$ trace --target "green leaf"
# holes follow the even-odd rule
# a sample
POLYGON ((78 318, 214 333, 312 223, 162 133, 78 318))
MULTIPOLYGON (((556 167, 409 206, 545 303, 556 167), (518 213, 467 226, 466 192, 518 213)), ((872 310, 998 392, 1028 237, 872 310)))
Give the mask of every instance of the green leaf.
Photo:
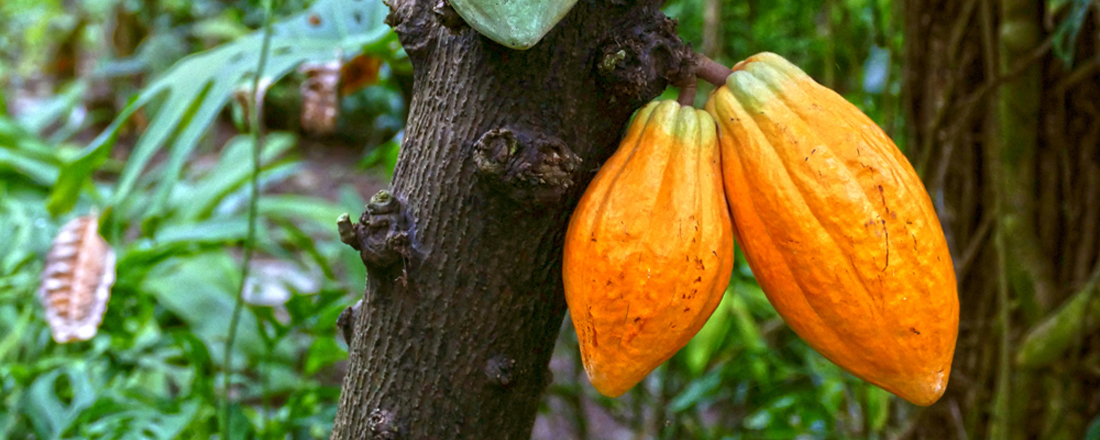
POLYGON ((1084 440, 1100 440, 1100 417, 1096 417, 1090 424, 1084 436, 1084 440))
POLYGON ((283 194, 264 197, 259 202, 259 211, 263 217, 276 217, 308 220, 325 229, 335 231, 335 221, 344 212, 341 207, 325 200, 309 197, 283 194))
MULTIPOLYGON (((251 174, 251 167, 240 164, 250 163, 252 140, 247 136, 237 136, 230 140, 222 151, 218 164, 197 183, 192 186, 179 185, 168 203, 178 212, 173 221, 190 222, 210 215, 226 196, 245 186, 251 174)), ((265 139, 261 160, 264 170, 269 170, 276 165, 275 158, 281 155, 294 146, 296 138, 292 134, 282 133, 270 133, 265 139)))
POLYGON ((32 111, 20 115, 18 119, 20 124, 31 132, 40 133, 63 117, 70 115, 73 109, 84 98, 89 85, 84 81, 78 81, 68 85, 57 95, 52 97, 32 111))
POLYGON ((347 358, 347 351, 340 348, 335 339, 336 335, 334 334, 329 337, 319 337, 312 343, 306 356, 305 370, 305 374, 310 375, 314 374, 322 368, 332 365, 347 358))
POLYGON ((1025 368, 1035 369, 1049 365, 1057 361, 1079 338, 1094 332, 1100 327, 1100 280, 1091 280, 1081 290, 1065 301, 1063 305, 1031 328, 1017 347, 1016 364, 1025 368))
POLYGON ((19 152, 3 148, 0 148, 0 172, 6 169, 11 170, 28 178, 35 183, 44 187, 49 187, 57 180, 59 172, 56 165, 37 160, 19 152))
MULTIPOLYGON (((751 351, 757 352, 765 349, 766 345, 760 333, 752 313, 750 304, 751 300, 767 302, 761 289, 754 283, 739 283, 735 289, 736 293, 730 301, 730 306, 733 316, 733 320, 742 344, 751 351)), ((757 307, 765 307, 774 314, 774 309, 769 305, 757 307)))
POLYGON ((389 140, 379 145, 366 154, 362 160, 358 164, 360 168, 367 169, 377 166, 383 166, 386 171, 388 176, 392 176, 400 150, 400 146, 405 132, 402 131, 389 140))
POLYGON ((179 438, 180 434, 192 421, 198 412, 200 401, 195 399, 182 403, 176 408, 172 405, 166 407, 155 402, 149 402, 109 389, 106 396, 102 398, 88 411, 81 415, 80 421, 84 425, 80 429, 80 435, 96 438, 157 439, 166 440, 179 438))
POLYGON ((0 361, 6 362, 9 357, 9 353, 13 353, 21 342, 22 342, 34 316, 33 309, 28 307, 24 309, 23 313, 19 316, 17 321, 13 323, 10 327, 6 326, 2 327, 5 331, 3 332, 4 336, 0 340, 0 361))
POLYGON ((216 218, 196 223, 188 223, 166 226, 157 232, 156 238, 157 244, 161 246, 176 244, 211 244, 241 242, 247 234, 247 219, 240 217, 231 217, 229 218, 216 218))
POLYGON ((866 384, 867 400, 866 398, 867 408, 865 408, 866 415, 869 419, 872 430, 878 432, 884 429, 889 418, 891 394, 888 392, 870 384, 866 384))
POLYGON ((77 201, 81 188, 91 181, 91 175, 110 154, 110 148, 115 142, 119 129, 140 106, 137 102, 139 96, 131 99, 127 106, 105 131, 100 134, 89 146, 82 149, 78 155, 63 166, 62 172, 53 188, 46 207, 52 215, 56 216, 70 211, 77 201))
POLYGON ((49 188, 58 180, 58 166, 62 162, 63 154, 71 150, 55 145, 49 145, 39 139, 35 135, 9 118, 0 117, 0 173, 7 171, 14 172, 17 176, 24 177, 36 184, 45 188, 49 188))
POLYGON ((1053 52, 1063 63, 1069 69, 1074 63, 1077 39, 1087 16, 1092 0, 1048 0, 1047 8, 1049 16, 1053 16, 1068 8, 1068 12, 1065 17, 1057 26, 1054 32, 1053 43, 1053 52))
POLYGON ((728 303, 735 297, 728 288, 719 305, 703 327, 689 342, 683 350, 684 361, 691 376, 698 376, 704 372, 714 353, 721 348, 722 343, 729 331, 732 324, 731 320, 732 314, 728 303))
MULTIPOLYGON (((217 359, 224 359, 224 349, 228 326, 240 278, 239 269, 236 262, 225 252, 210 252, 189 257, 166 260, 151 271, 143 283, 142 290, 150 292, 156 297, 158 303, 177 316, 190 327, 191 331, 205 343, 208 351, 217 359)), ((256 328, 255 318, 251 313, 241 314, 240 330, 234 350, 258 358, 264 354, 264 346, 256 328)), ((243 367, 248 360, 242 356, 236 356, 234 368, 243 367)))
POLYGON ((87 363, 79 362, 74 365, 63 367, 40 376, 30 385, 24 407, 36 430, 40 437, 52 439, 57 438, 69 428, 83 410, 92 405, 97 399, 97 388, 89 378, 89 369, 87 363), (58 396, 57 391, 63 392, 63 396, 58 396))
POLYGON ((669 403, 669 409, 673 412, 679 412, 691 408, 716 391, 721 388, 722 382, 721 369, 716 369, 701 378, 691 381, 688 386, 669 403))

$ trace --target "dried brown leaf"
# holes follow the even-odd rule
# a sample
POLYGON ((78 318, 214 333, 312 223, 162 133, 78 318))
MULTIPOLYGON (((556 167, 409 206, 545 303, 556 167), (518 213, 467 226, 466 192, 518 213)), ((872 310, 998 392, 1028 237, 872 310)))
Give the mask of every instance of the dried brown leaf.
POLYGON ((115 254, 109 245, 98 233, 98 220, 96 216, 90 215, 73 219, 61 228, 47 256, 38 295, 46 311, 46 318, 56 342, 61 343, 90 339, 96 334, 106 309, 111 287, 115 279, 115 254))
POLYGON ((335 131, 337 119, 340 109, 339 104, 338 87, 340 79, 341 65, 338 59, 321 63, 305 63, 299 67, 299 71, 307 77, 301 85, 302 105, 302 113, 301 118, 302 128, 308 132, 321 135, 330 134, 335 131))

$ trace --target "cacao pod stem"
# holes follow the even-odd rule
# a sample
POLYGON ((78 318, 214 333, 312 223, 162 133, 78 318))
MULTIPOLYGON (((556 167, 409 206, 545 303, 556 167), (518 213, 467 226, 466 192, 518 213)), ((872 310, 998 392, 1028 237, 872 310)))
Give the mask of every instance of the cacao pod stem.
POLYGON ((684 83, 677 85, 679 92, 677 101, 680 105, 689 107, 694 105, 695 100, 697 93, 697 80, 693 77, 688 80, 684 81, 684 83))
POLYGON ((697 58, 696 71, 696 77, 714 85, 720 87, 726 84, 726 80, 733 71, 704 55, 700 54, 696 54, 697 58))

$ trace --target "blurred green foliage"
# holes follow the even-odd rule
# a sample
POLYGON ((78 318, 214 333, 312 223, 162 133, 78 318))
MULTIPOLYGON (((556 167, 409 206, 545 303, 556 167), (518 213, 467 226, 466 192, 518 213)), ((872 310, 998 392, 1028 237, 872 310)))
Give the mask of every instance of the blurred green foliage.
MULTIPOLYGON (((5 0, 0 8, 0 162, 0 438, 210 438, 218 435, 218 408, 228 394, 233 397, 232 431, 251 438, 326 438, 334 417, 346 348, 334 335, 335 318, 361 293, 365 273, 357 255, 338 242, 332 222, 342 212, 358 213, 365 203, 356 188, 344 186, 336 199, 276 191, 306 167, 293 133, 273 132, 264 144, 258 251, 234 357, 230 390, 220 389, 229 317, 241 278, 237 265, 247 226, 249 136, 215 136, 249 110, 233 99, 257 65, 261 0, 5 0), (106 214, 104 233, 119 254, 119 274, 100 334, 88 342, 54 345, 35 295, 44 258, 58 227, 72 216, 92 212, 106 214), (110 112, 90 105, 88 96, 106 81, 116 105, 110 112), (66 77, 68 52, 79 53, 94 66, 66 77), (40 94, 49 95, 32 105, 19 104, 28 91, 40 94), (134 134, 134 115, 148 118, 140 135, 134 134)), ((605 438, 628 430, 639 438, 706 439, 883 438, 908 417, 913 407, 843 372, 810 349, 781 322, 739 255, 732 283, 716 313, 689 345, 622 399, 601 398, 584 380, 573 332, 567 326, 555 351, 556 380, 545 399, 543 420, 570 413, 567 427, 556 426, 553 437, 605 438)), ((895 3, 885 0, 721 1, 717 50, 709 54, 727 66, 760 51, 778 52, 861 107, 901 142, 904 126, 899 106, 901 33, 895 3)), ((269 67, 272 101, 298 91, 275 82, 302 62, 366 53, 385 60, 378 84, 342 99, 345 129, 368 120, 385 136, 373 136, 358 166, 392 171, 400 144, 406 91, 396 78, 410 69, 391 31, 381 28, 382 3, 347 0, 277 1, 276 53, 269 67), (362 8, 361 27, 340 27, 333 8, 362 8), (318 10, 325 24, 319 31, 301 22, 318 10)), ((705 0, 670 0, 664 10, 680 21, 680 34, 697 49, 703 48, 705 0)))
MULTIPOLYGON (((208 438, 217 427, 215 409, 226 393, 218 387, 229 313, 240 281, 238 250, 246 231, 247 170, 240 167, 252 146, 247 136, 231 139, 215 166, 186 171, 169 196, 164 223, 154 235, 140 235, 113 243, 120 257, 118 277, 101 331, 91 341, 67 345, 53 344, 35 295, 44 257, 63 218, 52 219, 44 209, 50 179, 56 179, 59 164, 76 151, 73 147, 49 148, 4 117, 0 121, 0 279, 0 438, 208 438)), ((334 338, 334 320, 361 287, 365 274, 356 254, 348 252, 331 231, 333 221, 341 212, 358 210, 365 203, 352 188, 345 188, 340 203, 296 195, 268 195, 261 200, 261 234, 258 245, 263 258, 256 261, 250 292, 253 305, 247 307, 236 346, 232 394, 242 403, 234 409, 243 433, 263 437, 321 438, 332 423, 339 389, 332 366, 347 354, 334 338)), ((272 133, 265 144, 262 180, 266 188, 288 179, 302 164, 288 152, 296 139, 288 134, 272 133)), ((160 177, 156 171, 143 175, 132 206, 143 206, 152 196, 152 184, 160 177)), ((118 215, 123 228, 129 231, 149 217, 139 208, 118 215)), ((100 190, 109 191, 109 184, 97 184, 100 190)))
MULTIPOLYGON (((365 202, 353 186, 340 188, 338 200, 271 192, 303 170, 304 164, 293 148, 299 139, 290 133, 271 132, 263 145, 261 184, 267 194, 260 200, 258 252, 246 290, 248 302, 235 346, 230 390, 221 389, 229 316, 240 285, 240 247, 246 235, 249 169, 251 138, 240 134, 216 146, 212 126, 257 65, 258 37, 222 30, 232 42, 157 70, 151 62, 138 71, 159 76, 88 147, 80 148, 72 137, 88 127, 65 130, 66 118, 85 109, 81 96, 98 77, 71 78, 42 104, 25 106, 16 118, 0 114, 0 435, 0 438, 209 438, 218 434, 218 406, 231 395, 234 438, 324 438, 331 428, 339 393, 339 362, 346 357, 346 347, 336 340, 335 319, 360 293, 366 273, 356 254, 340 243, 333 226, 340 213, 360 211, 365 202), (90 212, 109 213, 102 230, 118 254, 118 276, 100 333, 90 341, 66 345, 53 344, 35 293, 51 239, 67 219, 90 212), (125 163, 110 158, 127 118, 140 108, 153 122, 140 134, 125 163), (55 217, 46 209, 52 193, 55 203, 55 217)), ((339 0, 325 0, 276 24, 272 59, 266 70, 272 83, 304 61, 332 59, 340 47, 349 54, 366 53, 387 60, 380 83, 364 90, 391 101, 395 92, 388 73, 401 65, 401 52, 391 31, 381 23, 386 7, 369 2, 370 11, 342 16, 335 11, 349 8, 339 0), (335 23, 328 26, 307 25, 307 13, 335 23), (337 16, 356 24, 337 25, 337 16)), ((184 21, 190 29, 217 26, 227 14, 243 30, 244 11, 204 15, 201 2, 141 2, 134 12, 158 16, 195 13, 184 21)), ((43 20, 53 26, 90 11, 62 11, 46 5, 4 3, 0 19, 18 29, 25 12, 40 7, 43 20)), ((0 79, 20 86, 41 78, 19 74, 22 64, 49 63, 6 52, 0 79)), ((59 43, 30 34, 12 44, 22 52, 59 43)), ((77 2, 81 8, 108 5, 126 10, 126 2, 77 2)), ((5 45, 19 36, 5 33, 5 45)), ((179 55, 205 47, 197 43, 179 55)))
MULTIPOLYGON (((704 48, 706 2, 719 3, 720 18, 717 22, 716 53, 705 54, 729 67, 758 52, 774 52, 796 64, 819 82, 833 89, 858 106, 887 131, 904 151, 904 117, 900 107, 903 37, 900 2, 889 0, 805 0, 780 2, 761 0, 669 0, 664 8, 667 14, 679 21, 678 33, 698 51, 704 48)), ((709 86, 703 85, 696 104, 701 106, 709 92, 709 86)))

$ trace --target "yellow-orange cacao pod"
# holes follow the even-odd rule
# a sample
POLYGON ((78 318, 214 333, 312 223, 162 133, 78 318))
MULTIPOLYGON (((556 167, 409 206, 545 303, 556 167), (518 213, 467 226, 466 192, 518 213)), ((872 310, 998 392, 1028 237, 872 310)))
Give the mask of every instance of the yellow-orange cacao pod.
POLYGON ((938 400, 946 388, 957 336, 959 310, 955 274, 944 235, 928 193, 909 162, 875 123, 839 95, 813 81, 804 72, 777 55, 764 52, 737 65, 724 86, 713 93, 706 107, 718 123, 726 194, 730 204, 736 236, 755 275, 768 298, 790 327, 818 352, 851 373, 916 404, 926 406, 938 400))
POLYGON ((670 101, 659 101, 639 110, 618 150, 599 171, 573 213, 566 238, 563 266, 565 293, 573 323, 577 331, 584 367, 594 387, 605 396, 618 397, 684 346, 698 332, 720 302, 732 270, 733 233, 721 181, 720 159, 714 122, 708 113, 670 101))

